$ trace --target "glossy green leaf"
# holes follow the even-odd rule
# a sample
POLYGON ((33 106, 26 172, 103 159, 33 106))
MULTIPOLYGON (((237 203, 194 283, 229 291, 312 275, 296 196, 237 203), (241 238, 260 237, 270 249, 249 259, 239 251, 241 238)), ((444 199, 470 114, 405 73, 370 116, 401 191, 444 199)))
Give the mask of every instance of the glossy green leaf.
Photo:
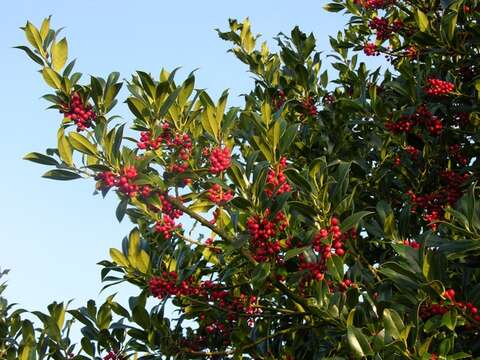
POLYGON ((417 9, 416 13, 416 17, 419 28, 421 32, 425 32, 429 27, 429 20, 426 14, 419 9, 417 9))
POLYGON ((33 46, 42 53, 44 53, 42 39, 40 33, 36 27, 31 23, 29 22, 28 21, 25 27, 25 34, 28 40, 32 46, 33 46))
POLYGON ((44 65, 44 62, 42 58, 34 53, 31 49, 25 46, 17 46, 13 48, 16 48, 22 50, 30 57, 33 61, 42 66, 44 65))
POLYGON ((252 283, 255 288, 260 288, 264 286, 267 278, 270 274, 270 263, 261 263, 255 266, 252 276, 252 283))
POLYGON ((72 132, 69 135, 69 140, 74 149, 88 155, 96 156, 97 154, 97 150, 94 144, 93 144, 84 136, 78 133, 72 132))
POLYGON ((310 248, 310 246, 305 246, 303 247, 290 249, 285 253, 284 260, 287 261, 292 258, 293 258, 302 253, 306 250, 310 248))
POLYGON ((344 5, 340 3, 328 3, 323 7, 326 11, 333 12, 338 12, 343 10, 344 9, 344 5))
POLYGON ((73 150, 67 138, 64 134, 63 128, 60 128, 57 134, 58 144, 57 144, 60 157, 67 165, 72 166, 73 162, 72 155, 73 150))
POLYGON ((457 310, 455 309, 450 309, 449 311, 442 315, 442 317, 441 324, 446 326, 448 329, 453 331, 455 329, 457 322, 457 310))
POLYGON ((54 70, 45 67, 42 71, 42 74, 45 81, 48 85, 55 89, 60 89, 61 87, 61 77, 54 70))
POLYGON ((118 250, 114 248, 110 248, 110 255, 113 261, 122 266, 127 267, 129 266, 129 263, 127 259, 123 254, 123 253, 118 250))
POLYGON ((457 23, 458 15, 456 12, 447 12, 449 13, 443 15, 441 21, 441 30, 442 34, 446 40, 446 41, 450 43, 454 41, 455 33, 457 27, 457 23))
POLYGON ((347 338, 351 349, 355 355, 360 357, 364 357, 373 353, 368 338, 363 334, 361 330, 352 326, 347 326, 347 338))
POLYGON ((58 169, 54 169, 56 170, 51 170, 45 173, 42 177, 50 179, 67 181, 65 180, 72 180, 77 179, 82 177, 78 174, 67 170, 58 169))
POLYGON ((160 108, 158 115, 159 118, 163 118, 167 113, 177 98, 179 94, 182 89, 183 88, 179 87, 173 91, 167 98, 160 108))
POLYGON ((383 316, 383 320, 386 332, 385 331, 386 337, 390 337, 396 340, 401 339, 401 335, 404 328, 404 324, 402 319, 396 311, 392 309, 384 309, 383 316))
POLYGON ((347 231, 357 226, 362 219, 367 216, 373 214, 373 212, 371 211, 359 211, 349 216, 340 223, 340 227, 343 232, 347 231))
POLYGON ((116 216, 118 221, 121 222, 125 216, 128 204, 128 199, 122 199, 118 205, 116 211, 116 216))
POLYGON ((62 69, 66 62, 68 57, 68 47, 66 38, 61 39, 58 43, 53 42, 51 48, 51 65, 54 71, 59 71, 62 69))
POLYGON ((282 135, 279 142, 279 150, 280 154, 283 154, 287 152, 295 139, 297 135, 298 131, 298 125, 294 124, 292 124, 287 127, 285 131, 282 135))
POLYGON ((88 338, 84 337, 81 340, 81 345, 86 354, 90 356, 94 356, 95 352, 95 348, 94 345, 88 338))
POLYGON ((341 256, 336 255, 332 255, 327 261, 327 265, 328 273, 338 282, 342 282, 344 277, 344 264, 341 256))
POLYGON ((23 159, 26 160, 45 165, 52 165, 56 166, 60 164, 52 157, 40 153, 34 152, 28 153, 30 154, 25 155, 23 159))

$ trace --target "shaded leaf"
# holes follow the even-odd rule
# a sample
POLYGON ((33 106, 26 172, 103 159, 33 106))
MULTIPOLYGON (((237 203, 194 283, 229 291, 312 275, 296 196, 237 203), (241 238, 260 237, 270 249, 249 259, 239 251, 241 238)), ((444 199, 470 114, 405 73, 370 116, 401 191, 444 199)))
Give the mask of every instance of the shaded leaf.
POLYGON ((78 174, 70 171, 59 169, 54 169, 56 170, 51 170, 45 173, 42 177, 50 179, 59 180, 64 180, 62 181, 77 179, 82 177, 78 174))
POLYGON ((60 164, 52 157, 39 153, 35 152, 31 152, 23 157, 24 160, 26 160, 45 165, 54 165, 56 166, 60 164))

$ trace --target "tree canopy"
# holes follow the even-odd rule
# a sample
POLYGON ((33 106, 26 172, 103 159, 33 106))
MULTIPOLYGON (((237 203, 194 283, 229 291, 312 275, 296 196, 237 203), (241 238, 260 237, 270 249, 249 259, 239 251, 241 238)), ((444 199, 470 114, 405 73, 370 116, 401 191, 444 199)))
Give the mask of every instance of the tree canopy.
POLYGON ((123 82, 115 71, 104 78, 74 72, 74 61, 68 63, 68 41, 51 28, 49 17, 38 28, 29 22, 23 27, 29 46, 19 46, 40 68, 40 74, 53 91, 43 97, 60 113, 56 147, 26 155, 25 159, 52 167, 42 176, 55 180, 93 179, 97 195, 118 197, 117 217, 120 222, 125 216, 134 224, 131 232, 100 266, 105 288, 125 281, 138 288, 138 295, 122 306, 112 296, 99 306, 93 301, 78 309, 67 309, 66 304, 52 303, 47 313, 33 312, 41 325, 37 328, 17 310, 13 311, 4 298, 0 304, 0 356, 9 359, 285 359, 458 359, 479 357, 480 293, 480 210, 478 201, 480 56, 479 7, 476 0, 337 0, 325 6, 326 11, 344 12, 350 17, 344 31, 330 38, 331 52, 319 52, 313 35, 296 28, 277 37, 278 51, 272 52, 251 29, 249 20, 229 20, 228 29, 217 31, 220 38, 231 43, 231 52, 254 76, 254 82, 241 107, 227 107, 227 91, 217 100, 196 87, 194 72, 178 82, 175 69, 155 75, 139 70, 123 82), (130 131, 114 113, 122 86, 129 91, 125 101, 131 113, 130 131), (363 56, 385 56, 387 65, 373 70, 362 60, 363 56), (80 344, 73 344, 68 334, 74 321, 83 325, 80 344), (156 299, 153 308, 145 306, 148 296, 156 299))

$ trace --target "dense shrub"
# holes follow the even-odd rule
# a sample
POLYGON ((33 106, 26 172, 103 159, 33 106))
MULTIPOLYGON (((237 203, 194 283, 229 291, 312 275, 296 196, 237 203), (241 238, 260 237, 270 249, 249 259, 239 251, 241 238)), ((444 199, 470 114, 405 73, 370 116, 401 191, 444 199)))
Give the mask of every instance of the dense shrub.
POLYGON ((2 341, 0 349, 8 358, 143 359, 165 358, 260 359, 460 359, 480 356, 479 326, 480 286, 480 211, 478 203, 478 161, 480 14, 477 1, 340 0, 326 5, 326 10, 351 14, 345 31, 330 39, 333 51, 328 57, 334 70, 325 70, 313 36, 294 28, 289 36, 278 35, 279 52, 271 52, 251 31, 249 21, 230 20, 228 29, 218 36, 232 44, 232 52, 255 76, 255 82, 242 107, 227 107, 227 92, 215 102, 205 91, 196 89, 194 74, 177 83, 174 72, 162 70, 159 78, 138 70, 129 81, 119 81, 119 73, 83 80, 67 60, 67 42, 44 21, 39 30, 28 22, 24 30, 31 47, 21 47, 40 67, 42 76, 53 92, 44 96, 59 113, 58 145, 45 154, 29 153, 26 159, 55 167, 43 177, 60 180, 93 178, 98 194, 118 197, 117 217, 121 221, 126 214, 135 226, 119 250, 110 249, 111 260, 101 262, 103 279, 108 287, 124 280, 138 287, 139 295, 130 299, 128 310, 109 297, 98 309, 92 300, 86 307, 68 311, 69 317, 83 324, 81 344, 70 345, 64 304, 52 304, 49 314, 36 313, 44 327, 34 331, 30 321, 2 315, 2 341), (123 85, 129 90, 126 102, 134 120, 128 137, 114 115, 117 95, 123 85), (385 69, 368 69, 361 56, 385 56, 385 69), (148 296, 156 298, 153 309, 145 308, 148 296), (179 313, 170 314, 171 303, 179 313))

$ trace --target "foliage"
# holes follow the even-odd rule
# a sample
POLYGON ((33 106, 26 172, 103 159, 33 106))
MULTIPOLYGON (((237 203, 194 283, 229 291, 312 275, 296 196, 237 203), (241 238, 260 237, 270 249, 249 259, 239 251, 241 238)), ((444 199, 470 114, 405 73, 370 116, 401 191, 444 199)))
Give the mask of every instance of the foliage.
POLYGON ((436 1, 336 0, 325 9, 352 15, 344 31, 331 38, 333 71, 324 70, 313 34, 307 35, 298 28, 277 37, 279 52, 273 52, 252 33, 249 21, 230 20, 228 29, 217 34, 232 45, 231 51, 255 75, 255 82, 242 107, 227 107, 227 92, 215 102, 205 91, 196 89, 194 73, 177 83, 175 72, 162 71, 158 77, 138 70, 129 81, 120 81, 118 72, 81 82, 81 73, 73 73, 74 62, 67 64, 68 47, 45 19, 39 30, 28 22, 24 30, 31 47, 19 47, 41 66, 41 75, 54 92, 44 96, 64 117, 59 128, 57 149, 27 154, 26 159, 53 167, 43 177, 60 180, 93 178, 99 195, 114 191, 120 202, 115 213, 120 222, 126 215, 135 226, 120 248, 110 250, 111 260, 102 261, 102 278, 107 287, 125 281, 138 287, 139 295, 130 299, 129 311, 110 298, 97 309, 93 301, 68 315, 83 324, 81 344, 73 348, 60 331, 65 307, 57 304, 46 314, 37 314, 45 328, 19 331, 19 313, 14 313, 5 321, 12 337, 21 336, 21 342, 12 347, 10 358, 54 358, 152 359, 156 358, 269 359, 460 359, 480 356, 478 307, 480 303, 479 267, 480 217, 478 191, 479 56, 479 8, 475 0, 436 1), (130 92, 125 100, 134 119, 131 129, 140 133, 130 138, 112 114, 122 85, 130 92), (368 68, 359 55, 386 56, 390 63, 386 70, 368 68), (171 301, 178 313, 165 315, 165 305, 171 301), (145 306, 148 296, 156 297, 156 306, 149 310, 145 306))

